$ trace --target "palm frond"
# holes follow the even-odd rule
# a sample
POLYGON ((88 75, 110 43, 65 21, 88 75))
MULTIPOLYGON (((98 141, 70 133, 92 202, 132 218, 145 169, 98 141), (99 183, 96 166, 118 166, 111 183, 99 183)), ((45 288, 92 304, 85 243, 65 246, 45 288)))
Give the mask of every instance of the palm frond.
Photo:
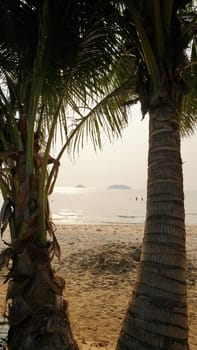
MULTIPOLYGON (((22 150, 22 144, 21 139, 18 128, 16 118, 16 114, 15 116, 16 110, 15 105, 11 104, 10 101, 9 97, 5 91, 0 87, 0 105, 2 109, 2 114, 1 118, 4 118, 9 129, 7 135, 7 137, 9 133, 9 138, 8 142, 12 140, 12 143, 17 150, 20 151, 22 150)), ((7 87, 13 86, 11 79, 6 74, 6 79, 7 87)))
POLYGON ((105 134, 110 141, 117 137, 121 135, 122 128, 126 127, 128 120, 128 116, 126 106, 132 104, 137 103, 138 97, 135 92, 131 84, 131 80, 127 80, 129 81, 124 82, 110 93, 101 98, 99 102, 93 107, 87 105, 86 109, 89 109, 89 112, 83 115, 78 116, 76 115, 72 123, 68 137, 64 146, 70 152, 72 149, 73 154, 83 148, 89 138, 93 143, 95 150, 102 147, 102 134, 105 134), (114 113, 117 116, 114 119, 114 113))
POLYGON ((165 30, 168 36, 170 35, 170 31, 171 23, 173 12, 174 0, 166 0, 165 3, 165 5, 163 11, 164 24, 165 30))
MULTIPOLYGON (((72 111, 82 118, 84 110, 90 109, 104 96, 110 95, 112 90, 119 85, 131 75, 133 69, 132 62, 119 53, 124 49, 120 36, 115 37, 116 46, 112 45, 112 33, 108 32, 108 29, 95 23, 92 29, 86 33, 80 46, 76 53, 75 60, 72 65, 60 74, 59 78, 57 77, 55 84, 51 86, 49 91, 47 84, 44 86, 41 104, 43 106, 42 113, 44 129, 49 133, 60 97, 61 95, 62 104, 59 113, 58 122, 61 127, 59 131, 67 131, 69 120, 72 119, 72 111), (111 41, 111 45, 106 44, 111 41)), ((41 117, 39 117, 39 124, 42 125, 41 117)), ((110 114, 107 111, 107 116, 110 114)))
POLYGON ((156 58, 152 48, 151 45, 147 32, 141 20, 140 14, 134 0, 129 0, 128 3, 128 8, 132 17, 137 31, 140 39, 141 48, 143 53, 143 60, 146 64, 149 75, 151 76, 155 86, 157 86, 159 82, 159 69, 158 67, 156 58))
POLYGON ((163 62, 165 47, 164 39, 163 26, 162 9, 160 3, 161 2, 157 0, 153 0, 153 21, 155 28, 155 41, 157 49, 159 61, 160 65, 163 65, 163 62))

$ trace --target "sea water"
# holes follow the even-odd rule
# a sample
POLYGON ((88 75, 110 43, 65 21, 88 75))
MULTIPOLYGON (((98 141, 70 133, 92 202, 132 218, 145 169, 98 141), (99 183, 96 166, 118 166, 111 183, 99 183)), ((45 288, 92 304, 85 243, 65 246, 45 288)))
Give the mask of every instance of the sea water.
MULTIPOLYGON (((57 224, 117 224, 144 223, 145 219, 146 205, 146 190, 128 189, 114 189, 92 188, 66 187, 56 187, 53 194, 49 196, 49 202, 53 221, 57 224)), ((197 191, 185 191, 185 220, 187 225, 192 225, 197 224, 197 191)), ((0 195, 0 209, 3 202, 0 195)))
MULTIPOLYGON (((51 211, 54 222, 59 223, 84 224, 88 223, 103 224, 144 223, 145 219, 146 203, 146 190, 128 189, 112 189, 68 187, 56 187, 54 193, 49 198, 51 211)), ((185 191, 185 202, 186 224, 197 224, 197 191, 185 191)))

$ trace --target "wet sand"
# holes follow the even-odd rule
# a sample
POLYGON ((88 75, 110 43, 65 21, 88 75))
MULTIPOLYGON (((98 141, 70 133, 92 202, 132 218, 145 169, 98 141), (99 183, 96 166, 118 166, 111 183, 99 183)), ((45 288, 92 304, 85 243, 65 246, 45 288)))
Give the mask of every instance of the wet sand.
MULTIPOLYGON (((139 224, 103 225, 76 225, 58 226, 56 234, 61 247, 62 256, 60 261, 54 259, 54 267, 58 274, 62 275, 66 280, 65 298, 69 301, 69 311, 73 332, 81 350, 94 350, 99 349, 114 350, 121 325, 135 279, 136 270, 136 266, 139 259, 140 247, 143 236, 143 225, 139 224)), ((189 317, 190 335, 190 350, 197 350, 197 233, 197 226, 187 226, 187 272, 188 294, 189 317)), ((3 278, 1 275, 0 284, 0 314, 4 312, 6 286, 2 284, 3 278)))

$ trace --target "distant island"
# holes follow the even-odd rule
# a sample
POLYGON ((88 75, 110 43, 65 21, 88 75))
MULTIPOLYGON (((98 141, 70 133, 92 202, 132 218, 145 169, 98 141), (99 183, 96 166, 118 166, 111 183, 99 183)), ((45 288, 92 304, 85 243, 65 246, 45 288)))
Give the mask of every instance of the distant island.
POLYGON ((107 188, 110 189, 122 189, 120 190, 125 189, 130 189, 132 188, 128 186, 123 184, 113 184, 115 185, 111 185, 107 188))
POLYGON ((87 187, 81 184, 79 184, 75 186, 78 188, 85 188, 87 187))

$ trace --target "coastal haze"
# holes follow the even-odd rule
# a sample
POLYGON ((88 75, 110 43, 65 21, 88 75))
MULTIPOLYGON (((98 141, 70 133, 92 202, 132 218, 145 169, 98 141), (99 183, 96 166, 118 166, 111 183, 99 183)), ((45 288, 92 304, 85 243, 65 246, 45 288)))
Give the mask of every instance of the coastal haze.
MULTIPOLYGON (((145 222, 146 202, 146 191, 137 189, 127 188, 97 188, 89 187, 85 188, 80 186, 74 187, 57 187, 49 199, 53 219, 56 224, 141 224, 145 222)), ((197 224, 197 191, 185 191, 185 207, 186 225, 193 225, 197 224)))
MULTIPOLYGON (((134 189, 146 189, 147 175, 148 139, 148 115, 141 121, 141 114, 139 105, 135 105, 130 114, 130 118, 128 126, 122 131, 122 138, 117 139, 111 144, 103 134, 103 149, 95 152, 91 143, 86 144, 83 150, 80 150, 79 155, 76 155, 74 160, 69 156, 66 153, 61 160, 60 170, 57 185, 59 187, 63 186, 72 187, 82 183, 84 185, 88 187, 106 188, 108 185, 122 183, 129 186, 134 189)), ((197 131, 195 134, 189 137, 182 138, 182 155, 184 179, 184 186, 185 190, 197 190, 197 164, 196 160, 197 140, 197 131)), ((55 154, 61 148, 57 145, 55 154)))
MULTIPOLYGON (((123 130, 122 137, 110 143, 103 134, 103 149, 95 152, 91 143, 87 143, 74 160, 67 154, 62 157, 58 180, 56 185, 55 192, 50 198, 50 202, 54 220, 57 222, 76 223, 143 223, 145 219, 146 201, 147 166, 148 148, 148 115, 141 121, 141 114, 139 105, 136 105, 131 112, 128 126, 123 130), (122 184, 131 188, 128 189, 109 189, 110 185, 122 184)), ((197 224, 197 164, 196 160, 197 140, 197 132, 193 136, 182 138, 182 153, 185 199, 186 224, 197 224)), ((60 148, 60 145, 56 145, 56 154, 60 148)))
MULTIPOLYGON (((88 223, 107 224, 114 223, 118 224, 139 223, 144 223, 145 219, 146 205, 147 160, 148 150, 148 115, 142 121, 139 105, 132 109, 129 125, 123 130, 122 137, 110 144, 106 137, 103 137, 103 150, 94 151, 92 144, 88 143, 80 152, 73 161, 67 153, 62 157, 60 169, 58 178, 54 192, 49 198, 50 205, 53 219, 56 223, 88 223), (128 187, 118 189, 109 187, 116 184, 121 184, 128 187)), ((185 204, 186 224, 197 224, 197 164, 196 160, 197 140, 197 132, 193 136, 182 139, 182 154, 184 178, 185 204)), ((56 155, 61 146, 58 142, 53 155, 56 155)))

